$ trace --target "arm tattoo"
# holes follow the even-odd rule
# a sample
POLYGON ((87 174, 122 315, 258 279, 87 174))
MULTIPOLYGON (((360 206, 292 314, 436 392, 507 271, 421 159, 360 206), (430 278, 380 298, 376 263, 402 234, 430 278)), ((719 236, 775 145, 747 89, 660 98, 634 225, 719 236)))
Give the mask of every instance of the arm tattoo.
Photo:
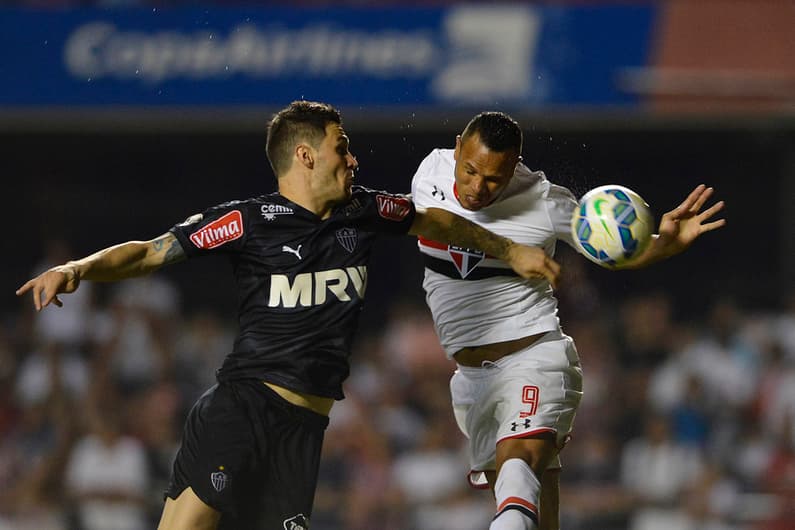
POLYGON ((165 263, 168 264, 180 261, 185 258, 185 253, 177 239, 172 237, 168 249, 166 250, 165 263))
POLYGON ((185 258, 185 254, 180 243, 173 234, 169 233, 159 238, 155 239, 153 243, 154 250, 159 253, 165 249, 165 255, 163 259, 163 264, 166 265, 180 261, 185 258))
POLYGON ((474 249, 479 249, 497 258, 504 259, 510 246, 510 240, 492 233, 489 231, 461 217, 454 216, 451 225, 451 233, 456 234, 455 238, 468 247, 474 249))

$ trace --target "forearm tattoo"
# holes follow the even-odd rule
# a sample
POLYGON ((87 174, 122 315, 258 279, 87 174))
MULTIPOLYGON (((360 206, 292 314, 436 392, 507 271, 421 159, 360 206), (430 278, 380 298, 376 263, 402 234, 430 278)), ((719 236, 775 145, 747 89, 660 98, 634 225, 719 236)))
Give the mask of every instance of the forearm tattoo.
POLYGON ((504 259, 510 246, 510 240, 492 233, 476 224, 470 222, 463 218, 457 216, 452 218, 451 230, 459 244, 474 249, 478 249, 498 258, 504 259))
POLYGON ((159 253, 165 250, 165 254, 163 258, 163 264, 166 265, 180 261, 185 258, 184 252, 178 240, 171 234, 167 234, 153 241, 153 245, 156 252, 159 253))

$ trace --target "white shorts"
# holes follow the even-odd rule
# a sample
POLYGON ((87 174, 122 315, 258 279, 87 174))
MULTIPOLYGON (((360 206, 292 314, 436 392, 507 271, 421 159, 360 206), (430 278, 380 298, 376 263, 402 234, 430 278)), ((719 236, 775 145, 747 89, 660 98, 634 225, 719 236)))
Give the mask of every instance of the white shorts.
MULTIPOLYGON (((471 467, 470 482, 477 487, 483 487, 482 472, 496 469, 496 446, 499 441, 510 438, 521 438, 544 432, 555 432, 559 449, 564 446, 570 435, 576 411, 582 396, 582 373, 577 352, 572 339, 557 329, 544 335, 529 347, 478 368, 459 366, 450 383, 454 413, 460 429, 469 439, 469 454, 471 467)), ((557 457, 549 467, 561 467, 557 457)))

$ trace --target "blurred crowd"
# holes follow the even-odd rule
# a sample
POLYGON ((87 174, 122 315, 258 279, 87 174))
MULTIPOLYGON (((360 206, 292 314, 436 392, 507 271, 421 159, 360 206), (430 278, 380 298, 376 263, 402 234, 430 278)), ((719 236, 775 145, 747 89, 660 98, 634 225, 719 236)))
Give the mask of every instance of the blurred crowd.
MULTIPOLYGON (((678 320, 671 297, 660 291, 623 293, 623 298, 607 297, 593 281, 590 263, 564 252, 564 275, 559 294, 564 330, 575 338, 585 373, 585 394, 575 425, 574 438, 562 454, 562 527, 566 530, 781 530, 795 528, 795 299, 787 310, 748 312, 727 293, 706 303, 701 319, 678 320)), ((182 421, 194 400, 214 382, 214 371, 232 344, 235 323, 228 315, 191 311, 181 303, 180 290, 165 277, 154 275, 111 285, 85 283, 75 294, 64 296, 65 306, 35 313, 29 299, 20 301, 18 312, 4 316, 0 337, 0 530, 140 530, 156 528, 172 459, 179 442, 182 421)), ((345 387, 347 398, 334 406, 327 434, 312 525, 313 530, 484 530, 495 508, 489 492, 469 489, 463 439, 455 424, 448 397, 448 382, 455 365, 445 358, 422 300, 395 302, 382 329, 361 329, 354 354, 352 374, 345 387)), ((33 274, 70 257, 65 244, 54 241, 33 274)))

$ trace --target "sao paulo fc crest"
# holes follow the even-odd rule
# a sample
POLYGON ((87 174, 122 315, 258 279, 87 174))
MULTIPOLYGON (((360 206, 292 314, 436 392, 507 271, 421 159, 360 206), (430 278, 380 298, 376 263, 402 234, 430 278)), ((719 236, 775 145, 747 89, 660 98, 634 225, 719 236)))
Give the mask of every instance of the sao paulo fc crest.
POLYGON ((460 274, 462 278, 466 278, 485 258, 485 254, 481 251, 463 248, 450 245, 449 244, 448 251, 453 263, 460 274))

